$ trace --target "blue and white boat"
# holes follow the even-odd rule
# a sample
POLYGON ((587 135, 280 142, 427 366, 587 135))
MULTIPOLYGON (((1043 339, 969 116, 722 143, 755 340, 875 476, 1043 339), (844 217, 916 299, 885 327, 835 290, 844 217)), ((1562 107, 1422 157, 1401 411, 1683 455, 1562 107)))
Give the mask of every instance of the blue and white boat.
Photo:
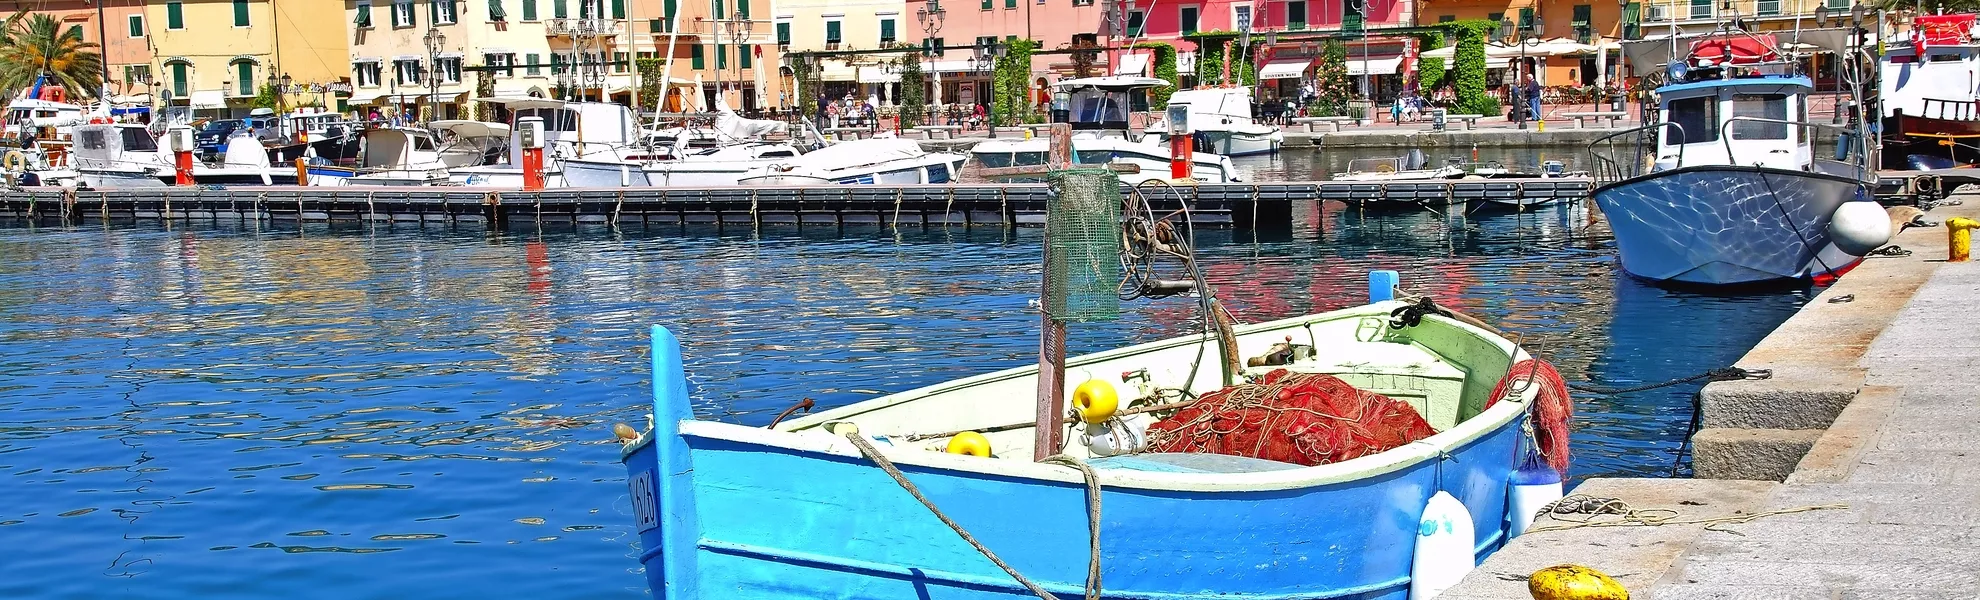
MULTIPOLYGON (((1814 129, 1828 126, 1807 123, 1807 98, 1814 85, 1808 77, 1793 72, 1795 59, 1781 52, 1772 35, 1731 31, 1693 41, 1689 52, 1670 61, 1670 83, 1655 90, 1661 122, 1640 127, 1657 131, 1653 158, 1640 162, 1593 154, 1599 184, 1592 194, 1612 226, 1624 271, 1652 281, 1715 286, 1833 278, 1857 264, 1864 253, 1882 244, 1889 233, 1834 239, 1835 224, 1853 230, 1873 229, 1885 219, 1865 186, 1875 180, 1858 152, 1847 162, 1816 157, 1811 139, 1814 129), (1833 223, 1837 214, 1851 215, 1842 223, 1833 223)), ((1630 129, 1596 142, 1636 132, 1630 129)))
MULTIPOLYGON (((1089 512, 1083 471, 1034 459, 1036 367, 1011 369, 911 390, 763 427, 694 419, 678 341, 665 328, 653 327, 654 422, 622 448, 648 581, 656 597, 777 599, 1020 598, 1035 595, 945 525, 853 442, 853 435, 883 455, 934 505, 1017 572, 1058 597, 1079 597, 1095 582, 1104 598, 1183 599, 1408 598, 1419 534, 1431 528, 1426 503, 1441 491, 1461 502, 1475 529, 1457 528, 1439 549, 1455 549, 1463 570, 1503 545, 1507 536, 1509 480, 1531 441, 1523 430, 1538 385, 1511 385, 1503 402, 1489 398, 1524 352, 1492 331, 1447 317, 1428 315, 1414 327, 1391 323, 1391 312, 1405 304, 1385 302, 1233 329, 1238 356, 1262 356, 1293 344, 1312 348, 1281 366, 1244 368, 1246 377, 1276 369, 1333 374, 1356 387, 1410 403, 1438 433, 1388 451, 1316 467, 1210 454, 1139 453, 1099 457, 1078 441, 1059 451, 1090 466, 1101 496, 1097 514, 1089 512), (962 431, 983 432, 995 456, 979 457, 941 452, 962 431), (1089 547, 1089 514, 1098 520, 1098 548, 1089 547), (1097 557, 1098 580, 1089 579, 1089 559, 1097 557)), ((1214 337, 1199 334, 1067 359, 1067 382, 1117 381, 1124 408, 1136 406, 1129 398, 1174 398, 1223 388, 1214 337)))

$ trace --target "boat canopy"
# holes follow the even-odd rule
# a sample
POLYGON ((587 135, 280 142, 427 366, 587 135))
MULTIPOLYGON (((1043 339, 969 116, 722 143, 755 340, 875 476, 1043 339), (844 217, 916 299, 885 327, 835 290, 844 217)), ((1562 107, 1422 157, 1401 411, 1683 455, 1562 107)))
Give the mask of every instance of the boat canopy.
POLYGON ((511 129, 509 125, 503 123, 485 122, 469 120, 440 120, 429 123, 434 130, 446 132, 459 138, 485 138, 489 137, 504 138, 509 136, 511 129))
POLYGON ((1170 86, 1169 82, 1157 78, 1134 76, 1104 76, 1082 78, 1064 79, 1057 82, 1054 87, 1066 90, 1077 90, 1081 88, 1094 88, 1111 91, 1124 91, 1132 89, 1170 86))

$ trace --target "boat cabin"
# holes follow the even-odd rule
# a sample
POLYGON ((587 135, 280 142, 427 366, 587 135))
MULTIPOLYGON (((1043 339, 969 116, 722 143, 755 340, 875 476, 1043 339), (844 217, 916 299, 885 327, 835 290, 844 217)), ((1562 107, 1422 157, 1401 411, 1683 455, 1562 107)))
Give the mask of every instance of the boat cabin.
POLYGON ((508 98, 496 97, 481 100, 502 106, 510 116, 511 131, 508 156, 513 159, 522 156, 520 135, 513 132, 513 126, 523 118, 540 117, 544 124, 545 147, 551 155, 569 158, 611 154, 622 148, 633 144, 640 129, 636 118, 628 107, 614 103, 586 102, 569 102, 539 98, 508 98))
POLYGON ((1670 84, 1656 89, 1661 120, 1672 125, 1660 129, 1655 168, 1659 170, 1698 165, 1743 165, 1799 170, 1810 168, 1812 160, 1807 129, 1782 122, 1750 121, 1739 118, 1806 122, 1807 96, 1814 83, 1806 76, 1786 74, 1787 64, 1779 55, 1771 35, 1734 34, 1695 41, 1686 57, 1669 64, 1670 84))
POLYGON ((1976 110, 1976 96, 1980 96, 1980 42, 1976 42, 1974 14, 1920 16, 1914 22, 1914 35, 1910 44, 1895 44, 1887 47, 1884 57, 1880 62, 1879 91, 1883 108, 1882 117, 1906 116, 1953 120, 1980 120, 1980 110, 1976 110))
POLYGON ((1076 131, 1100 131, 1126 133, 1129 128, 1129 114, 1148 111, 1147 89, 1170 85, 1166 81, 1154 78, 1131 76, 1109 76, 1068 79, 1057 82, 1052 107, 1052 122, 1067 123, 1076 131))
POLYGON ((57 127, 59 133, 66 133, 69 127, 83 121, 83 107, 77 105, 36 99, 25 98, 16 100, 8 106, 5 118, 4 135, 17 136, 29 129, 37 129, 43 127, 57 127))
POLYGON ((437 168, 441 166, 438 144, 433 135, 425 130, 409 128, 373 128, 365 131, 363 138, 364 149, 360 169, 369 171, 415 170, 437 168))
POLYGON ((156 140, 144 125, 132 124, 86 124, 76 126, 73 135, 73 162, 79 168, 114 168, 162 164, 158 156, 159 148, 156 140))

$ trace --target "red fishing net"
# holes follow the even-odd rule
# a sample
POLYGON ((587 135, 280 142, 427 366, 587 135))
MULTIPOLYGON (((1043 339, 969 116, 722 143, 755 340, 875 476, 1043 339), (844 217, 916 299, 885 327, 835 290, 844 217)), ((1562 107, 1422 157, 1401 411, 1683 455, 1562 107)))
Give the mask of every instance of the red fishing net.
POLYGON ((1542 455, 1551 467, 1565 476, 1569 466, 1569 435, 1568 420, 1572 417, 1573 405, 1564 379, 1552 365, 1543 360, 1529 358, 1516 363, 1494 389, 1488 401, 1487 408, 1506 395, 1509 385, 1517 386, 1517 390, 1523 390, 1529 385, 1538 385, 1529 413, 1534 429, 1536 441, 1542 455))
POLYGON ((1208 453, 1249 457, 1310 466, 1338 462, 1393 449, 1436 433, 1410 405, 1375 393, 1360 390, 1333 376, 1322 374, 1300 374, 1281 369, 1267 374, 1259 384, 1241 384, 1204 395, 1169 418, 1149 426, 1150 451, 1208 453))

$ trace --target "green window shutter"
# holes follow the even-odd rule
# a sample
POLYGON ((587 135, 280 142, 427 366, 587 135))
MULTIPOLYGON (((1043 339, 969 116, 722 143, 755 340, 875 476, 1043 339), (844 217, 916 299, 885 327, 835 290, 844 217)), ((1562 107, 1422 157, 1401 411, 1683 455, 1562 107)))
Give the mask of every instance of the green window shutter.
POLYGON ((440 12, 440 3, 447 0, 429 0, 428 4, 429 8, 429 19, 431 23, 438 24, 442 22, 440 12))
POLYGON ((75 25, 70 27, 68 31, 64 34, 63 38, 72 38, 81 42, 84 38, 83 29, 81 25, 75 25))
POLYGON ((677 0, 665 0, 664 5, 664 18, 667 22, 667 27, 671 28, 673 20, 675 19, 677 10, 677 0))
POLYGON ((880 22, 880 40, 883 42, 891 42, 895 40, 895 28, 893 19, 887 19, 880 22))
POLYGON ((664 20, 656 18, 649 20, 649 33, 664 33, 663 26, 664 20))
POLYGON ((176 0, 173 0, 166 3, 167 13, 168 29, 175 30, 185 29, 183 7, 182 3, 176 0))
POLYGON ((826 24, 826 41, 829 45, 841 42, 841 23, 837 21, 828 21, 826 24))
POLYGON ((753 50, 753 46, 746 46, 738 46, 738 53, 739 67, 745 69, 752 68, 753 50))
POLYGON ((187 65, 184 63, 174 63, 170 65, 172 73, 172 82, 174 95, 179 98, 185 98, 187 94, 188 78, 187 65))
POLYGON ((540 57, 538 54, 530 53, 525 55, 527 63, 526 70, 526 74, 531 75, 538 75, 541 73, 539 63, 540 57))
POLYGON ((749 0, 736 0, 736 7, 737 15, 744 19, 749 19, 750 15, 749 0))
POLYGON ((372 5, 367 3, 356 4, 356 16, 354 23, 356 27, 363 28, 372 26, 371 13, 372 5))
POLYGON ((993 8, 993 0, 981 0, 981 10, 989 10, 993 8))
POLYGON ((240 27, 250 26, 249 7, 248 0, 233 0, 233 7, 234 25, 240 27))
POLYGON ((253 66, 252 63, 243 61, 236 63, 237 90, 239 96, 249 96, 254 95, 253 66))
POLYGON ((564 72, 564 64, 562 54, 550 54, 550 70, 552 74, 559 74, 564 72))
POLYGON ((1017 7, 1017 0, 1005 0, 1005 9, 1013 9, 1017 7))
POLYGON ((718 20, 726 18, 724 4, 723 0, 712 0, 713 13, 714 18, 718 20))
POLYGON ((128 21, 130 32, 130 36, 134 38, 144 36, 143 27, 143 22, 141 17, 133 15, 128 21))
POLYGON ((489 0, 489 19, 492 21, 505 21, 507 16, 501 0, 489 0))
POLYGON ((790 23, 786 22, 776 23, 776 40, 779 45, 789 45, 791 37, 790 23))
POLYGON ((1518 27, 1523 30, 1531 29, 1533 23, 1534 11, 1532 7, 1520 8, 1519 14, 1518 27))
POLYGON ((715 46, 716 67, 718 70, 727 68, 728 64, 726 46, 718 42, 715 46))
POLYGON ((593 3, 589 0, 579 0, 579 18, 584 19, 590 19, 600 15, 593 14, 593 3))
POLYGON ((1625 39, 1636 39, 1640 37, 1639 32, 1641 20, 1641 2, 1632 2, 1625 5, 1623 20, 1624 29, 1622 33, 1625 39))
POLYGON ((538 19, 537 0, 521 0, 522 4, 522 21, 535 21, 538 19))
POLYGON ((691 68, 698 70, 705 68, 704 50, 702 45, 697 44, 690 46, 691 68))
POLYGON ((568 13, 567 0, 552 0, 553 12, 553 17, 559 19, 568 18, 568 13))

